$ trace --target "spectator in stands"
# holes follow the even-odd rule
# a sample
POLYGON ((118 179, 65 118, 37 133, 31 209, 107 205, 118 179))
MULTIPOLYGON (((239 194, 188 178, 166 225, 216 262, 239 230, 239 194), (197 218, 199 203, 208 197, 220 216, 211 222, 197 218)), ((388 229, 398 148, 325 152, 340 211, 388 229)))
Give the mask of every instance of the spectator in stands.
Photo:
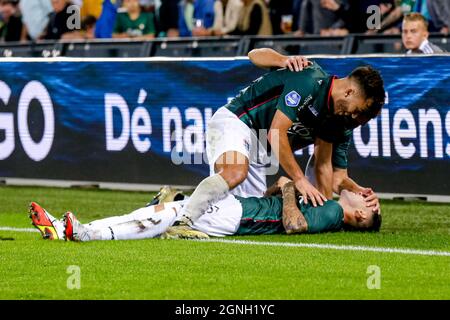
POLYGON ((59 40, 66 33, 73 32, 77 30, 70 29, 67 22, 73 13, 67 8, 73 4, 67 0, 52 0, 53 11, 49 16, 49 21, 44 34, 42 38, 49 40, 59 40))
POLYGON ((154 13, 155 11, 155 0, 139 0, 140 5, 142 10, 145 12, 150 12, 154 13))
POLYGON ((49 15, 53 10, 51 0, 21 0, 19 4, 20 9, 22 14, 22 20, 27 29, 29 37, 33 40, 38 39, 43 33, 48 23, 49 19, 49 15))
POLYGON ((272 30, 274 35, 285 33, 282 29, 282 16, 288 16, 290 15, 293 20, 292 12, 293 6, 293 0, 270 0, 268 5, 271 22, 272 26, 272 30))
MULTIPOLYGON (((300 19, 302 4, 303 0, 293 0, 292 11, 292 17, 293 15, 292 24, 292 32, 296 32, 300 27, 299 23, 300 19)), ((284 33, 288 33, 290 32, 286 32, 282 30, 284 33)))
POLYGON ((214 23, 214 6, 215 0, 194 0, 194 21, 195 23, 194 28, 203 28, 208 29, 212 27, 214 23))
POLYGON ((436 29, 443 34, 449 34, 450 16, 450 0, 427 0, 427 4, 430 17, 436 29))
POLYGON ((192 31, 194 36, 219 36, 226 35, 234 31, 237 27, 239 21, 240 15, 243 5, 241 0, 216 0, 214 4, 214 23, 212 27, 208 29, 201 27, 194 27, 192 31))
POLYGON ((419 13, 411 13, 404 16, 402 27, 402 38, 403 44, 407 50, 407 54, 424 54, 441 53, 444 51, 442 49, 428 41, 428 23, 424 16, 419 13))
POLYGON ((237 29, 231 34, 242 35, 272 35, 272 27, 269 14, 269 11, 264 1, 262 0, 242 0, 244 5, 242 9, 239 23, 237 29))
POLYGON ((381 23, 381 28, 378 30, 372 30, 368 33, 398 34, 401 34, 401 29, 403 17, 405 15, 412 12, 418 12, 422 14, 429 20, 430 18, 428 11, 427 1, 429 2, 430 0, 399 0, 394 2, 394 6, 382 20, 381 23))
POLYGON ((322 6, 320 0, 303 0, 300 15, 299 28, 296 34, 300 36, 304 34, 329 35, 325 33, 332 29, 336 29, 342 25, 342 23, 338 26, 339 17, 337 13, 329 9, 322 6))
POLYGON ((81 24, 81 30, 79 30, 72 32, 66 33, 62 35, 61 39, 66 40, 90 40, 95 38, 95 27, 97 19, 93 16, 88 16, 83 19, 83 20, 81 24))
POLYGON ((112 38, 115 23, 117 14, 117 8, 120 7, 120 0, 104 0, 102 6, 102 10, 101 14, 96 23, 95 30, 95 38, 112 38))
POLYGON ((179 35, 183 37, 192 36, 192 30, 194 26, 194 0, 182 0, 179 4, 179 19, 178 21, 179 35))
POLYGON ((95 19, 99 18, 102 12, 103 0, 84 0, 82 1, 81 10, 81 18, 84 19, 90 16, 94 17, 95 19))
POLYGON ((179 15, 178 8, 179 0, 161 0, 161 5, 159 8, 159 13, 158 17, 159 27, 160 32, 159 36, 164 37, 171 37, 169 38, 178 37, 180 34, 178 29, 178 25, 179 15))
POLYGON ((2 19, 0 22, 0 42, 19 41, 25 41, 27 38, 27 32, 26 27, 22 24, 22 19, 19 8, 19 0, 0 0, 0 12, 2 19))
POLYGON ((215 10, 215 16, 213 28, 213 35, 226 35, 234 31, 237 27, 243 6, 243 3, 239 0, 216 0, 214 8, 215 10))
POLYGON ((95 37, 95 30, 97 19, 93 16, 88 16, 83 20, 82 25, 82 30, 84 37, 84 39, 94 39, 95 37))
POLYGON ((179 25, 180 36, 198 36, 207 35, 207 30, 213 26, 214 20, 214 0, 184 0, 180 2, 179 17, 179 25))
MULTIPOLYGON (((379 33, 388 34, 400 34, 400 31, 398 27, 394 25, 389 25, 385 24, 389 21, 388 19, 395 10, 397 10, 397 4, 395 1, 391 3, 381 3, 380 6, 381 19, 381 23, 378 28, 373 28, 366 31, 366 34, 375 34, 379 33)), ((398 22, 397 25, 399 25, 398 22)))
POLYGON ((142 40, 153 39, 156 32, 154 22, 154 14, 147 12, 142 12, 139 2, 139 0, 123 0, 123 6, 126 10, 126 12, 117 13, 116 21, 113 34, 113 38, 132 38, 142 40))
POLYGON ((390 9, 393 5, 393 0, 349 0, 341 3, 336 0, 320 0, 322 7, 335 12, 345 23, 345 29, 350 33, 364 33, 368 31, 367 23, 369 18, 372 14, 367 12, 367 7, 374 5, 381 7, 384 5, 390 9))

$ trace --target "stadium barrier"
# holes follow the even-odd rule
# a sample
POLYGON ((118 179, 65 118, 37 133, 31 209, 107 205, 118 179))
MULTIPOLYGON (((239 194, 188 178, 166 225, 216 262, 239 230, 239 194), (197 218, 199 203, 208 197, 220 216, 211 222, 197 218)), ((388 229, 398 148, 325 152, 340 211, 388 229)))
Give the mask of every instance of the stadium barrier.
MULTIPOLYGON (((139 189, 165 184, 193 186, 209 173, 205 158, 204 130, 214 111, 265 71, 256 68, 246 58, 194 59, 81 59, 59 58, 55 59, 5 59, 0 62, 0 172, 0 179, 25 183, 36 178, 39 184, 56 184, 76 181, 86 183, 121 183, 139 189)), ((450 55, 414 57, 394 56, 356 56, 346 57, 312 56, 330 74, 344 76, 357 66, 371 64, 383 74, 388 94, 387 103, 380 116, 363 127, 355 130, 349 156, 349 174, 362 185, 371 186, 379 193, 424 196, 449 197, 450 190, 450 55)), ((309 148, 296 154, 303 168, 313 149, 309 148)))
MULTIPOLYGON (((252 48, 271 47, 286 54, 301 54, 305 55, 318 54, 343 54, 394 53, 398 54, 403 52, 400 35, 377 35, 351 34, 344 37, 330 37, 308 36, 303 37, 285 36, 252 36, 238 37, 234 36, 198 38, 180 38, 176 39, 160 38, 148 41, 132 41, 120 39, 95 40, 45 41, 26 43, 5 43, 0 45, 0 57, 56 57, 60 56, 77 57, 154 57, 162 56, 169 57, 226 57, 245 56, 252 48)), ((441 34, 430 34, 430 40, 445 50, 450 52, 450 44, 449 37, 441 34)))

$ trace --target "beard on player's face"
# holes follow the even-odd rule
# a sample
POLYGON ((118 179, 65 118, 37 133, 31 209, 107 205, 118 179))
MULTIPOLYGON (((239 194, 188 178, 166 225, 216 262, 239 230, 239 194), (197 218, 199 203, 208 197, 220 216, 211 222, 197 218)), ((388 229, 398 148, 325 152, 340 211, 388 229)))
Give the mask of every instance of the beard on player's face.
POLYGON ((344 125, 349 129, 358 127, 365 124, 371 119, 364 115, 361 107, 357 107, 360 105, 364 105, 364 100, 359 99, 359 97, 356 101, 354 96, 353 100, 348 98, 339 98, 335 100, 334 107, 334 114, 340 122, 344 125))
POLYGON ((335 115, 344 116, 350 116, 351 114, 350 106, 349 102, 345 99, 337 99, 336 103, 335 104, 335 109, 334 111, 335 115))
POLYGON ((338 97, 334 102, 334 111, 335 115, 344 116, 350 116, 353 118, 357 118, 367 108, 368 102, 366 99, 359 94, 354 92, 352 93, 348 93, 343 97, 338 97))

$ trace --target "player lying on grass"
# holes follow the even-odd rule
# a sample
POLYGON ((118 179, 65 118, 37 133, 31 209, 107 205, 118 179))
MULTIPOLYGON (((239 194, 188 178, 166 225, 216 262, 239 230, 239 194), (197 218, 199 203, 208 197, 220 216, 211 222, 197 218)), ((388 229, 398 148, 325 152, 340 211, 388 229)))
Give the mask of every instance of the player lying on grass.
POLYGON ((174 233, 171 226, 180 218, 180 212, 186 200, 171 202, 148 206, 137 210, 127 215, 112 217, 85 224, 81 224, 72 212, 67 212, 62 220, 58 220, 37 204, 33 202, 30 207, 30 216, 34 225, 38 228, 44 238, 80 241, 105 240, 127 240, 159 237, 166 238, 182 238, 199 239, 211 236, 248 235, 285 233, 289 234, 302 233, 315 233, 348 229, 367 231, 378 231, 381 224, 381 215, 368 208, 362 195, 342 190, 339 201, 329 200, 323 206, 315 207, 310 203, 306 204, 297 196, 294 182, 282 176, 273 186, 268 189, 264 197, 254 197, 244 198, 229 194, 223 199, 211 205, 201 217, 193 224, 192 228, 186 227, 184 233, 179 232, 179 227, 174 233))

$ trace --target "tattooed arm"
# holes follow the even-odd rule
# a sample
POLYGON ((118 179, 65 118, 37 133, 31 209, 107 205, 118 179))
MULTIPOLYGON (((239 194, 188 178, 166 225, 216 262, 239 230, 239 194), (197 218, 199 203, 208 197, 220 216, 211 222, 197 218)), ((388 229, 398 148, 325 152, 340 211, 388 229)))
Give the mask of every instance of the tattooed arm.
POLYGON ((281 193, 281 190, 279 185, 277 181, 265 191, 264 196, 264 197, 268 197, 277 195, 281 193))
MULTIPOLYGON (((275 196, 278 195, 282 195, 281 188, 282 186, 288 182, 293 181, 288 178, 284 176, 280 176, 276 182, 265 191, 264 196, 265 197, 275 196)), ((301 195, 296 188, 296 196, 297 196, 301 195)))
POLYGON ((283 210, 282 217, 283 225, 285 229, 287 234, 301 233, 305 233, 308 229, 307 221, 300 210, 297 205, 297 199, 295 191, 295 185, 292 181, 288 181, 281 187, 283 198, 283 210))

